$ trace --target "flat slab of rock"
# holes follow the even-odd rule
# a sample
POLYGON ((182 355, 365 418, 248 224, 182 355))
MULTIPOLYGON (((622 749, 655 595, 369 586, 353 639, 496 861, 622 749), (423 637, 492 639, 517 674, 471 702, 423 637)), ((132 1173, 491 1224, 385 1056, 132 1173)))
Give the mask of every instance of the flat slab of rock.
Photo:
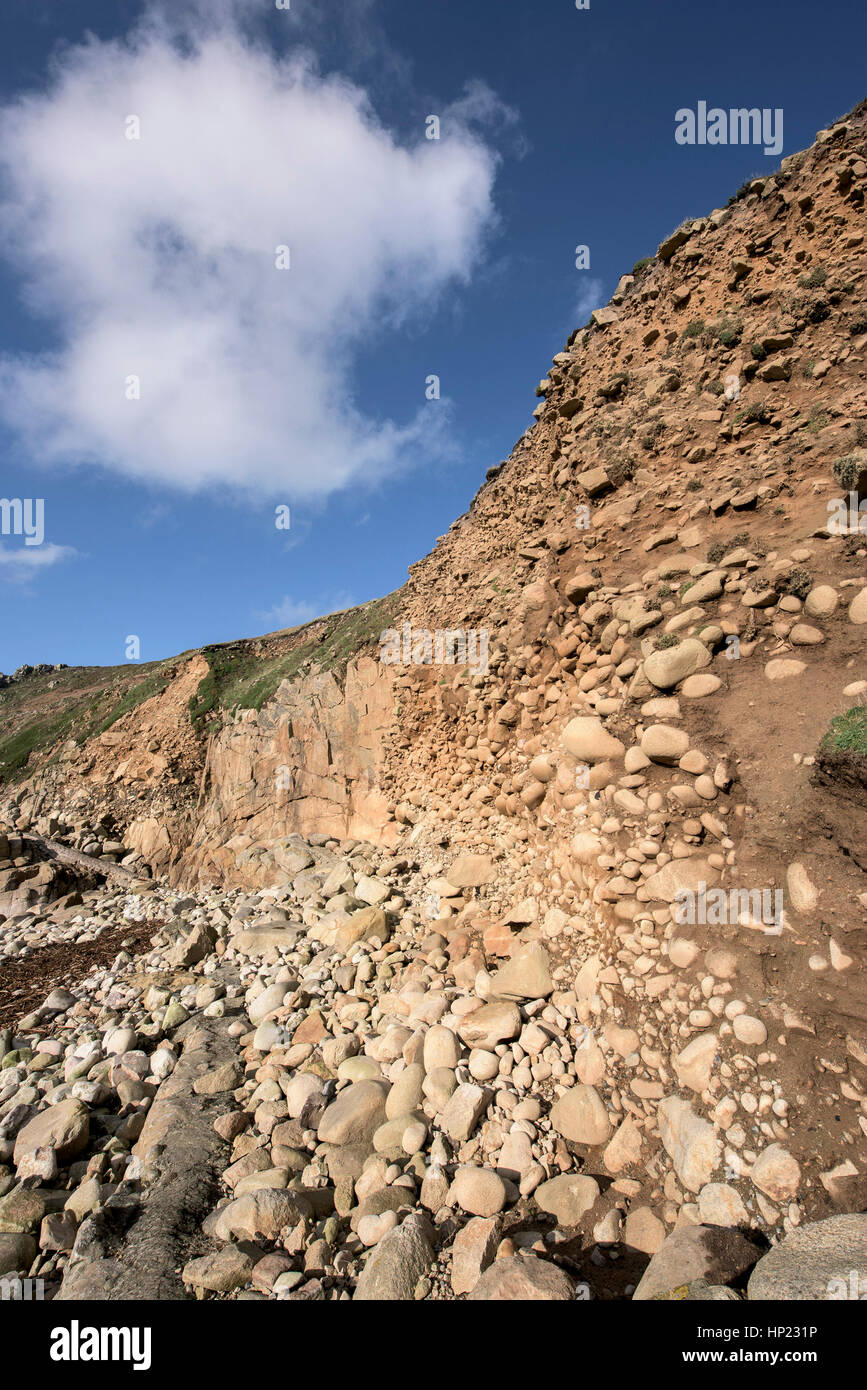
POLYGON ((764 669, 765 677, 772 682, 791 678, 803 674, 807 667, 805 662, 792 658, 776 658, 767 662, 764 669))
POLYGON ((555 986, 551 975, 548 953, 540 943, 530 943, 517 951, 493 976, 491 982, 491 994, 501 999, 516 1000, 545 998, 553 992, 555 986))
POLYGON ((461 856, 450 865, 447 871, 448 882, 458 889, 483 886, 495 880, 496 872, 489 856, 480 854, 469 854, 461 856))
POLYGON ((674 902, 678 895, 685 893, 697 894, 702 883, 709 887, 715 884, 719 876, 718 872, 701 855, 682 859, 673 859, 645 881, 644 890, 647 900, 657 899, 669 903, 674 902))
POLYGON ((520 1011, 514 1002, 502 1001, 486 1005, 467 1016, 458 1027, 459 1036, 467 1045, 491 1051, 499 1042, 509 1041, 517 1037, 521 1031, 522 1023, 520 1011))
POLYGON ((190 1232, 198 1232, 219 1195, 219 1177, 226 1164, 226 1145, 214 1127, 214 1120, 224 1107, 223 1101, 194 1093, 195 1081, 237 1057, 237 1041, 228 1034, 229 1019, 196 1020, 183 1024, 174 1038, 183 1048, 173 1073, 162 1083, 133 1152, 149 1170, 147 1194, 131 1224, 106 1243, 105 1254, 68 1265, 58 1297, 58 1301, 97 1300, 101 1301, 184 1300, 190 1295, 179 1274, 196 1250, 189 1249, 190 1232))
POLYGON ((241 930, 232 936, 229 945, 240 954, 253 957, 264 954, 271 949, 275 949, 288 952, 294 949, 304 928, 281 924, 270 927, 266 926, 241 930))
POLYGON ((228 1246, 224 1250, 190 1261, 184 1268, 182 1275, 183 1281, 195 1288, 200 1288, 216 1292, 229 1292, 236 1288, 242 1287, 249 1283, 252 1275, 253 1262, 249 1255, 243 1252, 236 1246, 228 1246))
POLYGON ((863 1298, 867 1285, 867 1214, 844 1214, 803 1226, 790 1233, 758 1262, 749 1280, 747 1295, 751 1301, 800 1300, 831 1301, 863 1298))

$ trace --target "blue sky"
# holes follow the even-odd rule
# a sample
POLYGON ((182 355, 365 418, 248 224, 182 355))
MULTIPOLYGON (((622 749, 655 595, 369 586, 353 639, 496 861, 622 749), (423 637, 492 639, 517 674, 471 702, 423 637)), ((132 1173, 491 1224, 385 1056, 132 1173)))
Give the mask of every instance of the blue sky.
POLYGON ((867 19, 849 0, 763 0, 704 7, 687 0, 595 0, 582 12, 569 0, 293 0, 288 13, 269 0, 174 0, 165 7, 105 0, 5 0, 0 15, 0 497, 45 500, 45 543, 26 547, 22 535, 0 535, 0 671, 28 662, 123 663, 128 635, 140 637, 142 661, 283 626, 396 589, 532 421, 535 384, 571 332, 678 222, 721 205, 746 178, 779 165, 752 146, 684 147, 674 142, 675 110, 698 104, 784 109, 784 156, 863 98, 867 19), (442 140, 425 141, 425 118, 440 115, 442 140), (590 246, 590 270, 575 270, 575 245, 590 246), (276 505, 291 507, 290 529, 276 529, 276 505), (425 399, 430 375, 440 378, 440 400, 425 399), (276 246, 289 246, 288 269, 275 267, 276 246), (125 136, 130 114, 140 119, 138 143, 125 136), (139 376, 140 400, 127 400, 129 378, 139 376))

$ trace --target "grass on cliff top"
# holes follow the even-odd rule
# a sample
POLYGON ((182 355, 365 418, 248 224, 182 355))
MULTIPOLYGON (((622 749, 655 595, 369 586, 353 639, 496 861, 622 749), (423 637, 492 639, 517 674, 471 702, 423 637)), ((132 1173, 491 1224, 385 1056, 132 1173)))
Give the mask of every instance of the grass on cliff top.
POLYGON ((390 626, 400 609, 399 592, 359 607, 333 614, 298 629, 298 641, 291 649, 272 656, 258 655, 255 647, 243 642, 203 648, 210 669, 189 703, 191 722, 195 728, 208 732, 220 726, 219 712, 223 710, 252 709, 258 711, 275 693, 282 681, 296 677, 305 663, 312 661, 323 670, 342 676, 349 661, 368 647, 378 646, 380 633, 390 626))
POLYGON ((822 748, 833 753, 855 753, 867 758, 867 704, 862 704, 853 707, 847 712, 832 719, 829 728, 822 741, 822 748))
MULTIPOLYGON (((31 756, 57 758, 61 745, 72 738, 79 746, 110 729, 118 720, 167 688, 180 661, 193 653, 186 652, 177 657, 146 664, 128 664, 112 667, 74 667, 30 677, 0 691, 0 785, 25 778, 31 756)), ((280 637, 203 648, 210 669, 190 703, 191 724, 200 733, 218 726, 217 712, 247 707, 257 711, 271 698, 283 680, 294 677, 308 660, 340 676, 349 660, 366 648, 376 648, 382 629, 389 627, 400 608, 400 594, 396 593, 365 605, 323 618, 280 637)))
POLYGON ((90 738, 106 731, 119 719, 145 701, 165 689, 170 680, 169 663, 159 662, 145 666, 131 665, 103 668, 71 668, 26 679, 0 691, 0 783, 13 781, 25 774, 31 754, 46 753, 56 745, 71 738, 81 745, 90 738))

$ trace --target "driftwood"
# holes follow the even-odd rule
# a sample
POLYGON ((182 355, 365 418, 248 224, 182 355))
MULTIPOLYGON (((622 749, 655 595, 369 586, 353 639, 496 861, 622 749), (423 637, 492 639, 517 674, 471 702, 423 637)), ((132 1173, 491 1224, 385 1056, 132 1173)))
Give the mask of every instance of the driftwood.
POLYGON ((132 883, 137 877, 135 872, 107 859, 90 856, 59 843, 31 833, 25 837, 42 858, 69 865, 85 872, 94 874, 126 884, 132 883))

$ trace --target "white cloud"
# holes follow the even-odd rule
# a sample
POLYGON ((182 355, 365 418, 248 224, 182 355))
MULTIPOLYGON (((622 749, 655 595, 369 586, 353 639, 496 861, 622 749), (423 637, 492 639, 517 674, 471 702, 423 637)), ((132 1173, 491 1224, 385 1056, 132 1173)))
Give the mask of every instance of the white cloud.
POLYGON ((357 600, 345 590, 312 600, 296 600, 287 595, 271 609, 256 614, 257 618, 266 625, 269 631, 276 631, 305 624, 318 617, 341 611, 356 606, 357 600))
POLYGON ((475 130, 498 106, 477 85, 455 106, 441 140, 400 144, 378 121, 360 87, 318 74, 309 55, 280 59, 229 26, 179 45, 153 23, 120 42, 91 41, 62 55, 48 91, 28 96, 0 112, 0 163, 5 197, 0 213, 0 248, 18 264, 29 306, 47 319, 60 347, 41 356, 7 356, 0 361, 0 414, 38 463, 89 463, 144 481, 189 491, 223 485, 280 497, 322 497, 353 480, 375 480, 410 462, 430 460, 447 447, 447 415, 442 402, 407 409, 403 420, 371 419, 353 398, 354 361, 380 336, 428 309, 448 285, 467 280, 493 223, 492 193, 498 158, 475 130), (140 119, 141 139, 125 139, 125 121, 132 114, 140 119), (275 269, 276 247, 290 247, 291 270, 275 269), (139 377, 141 399, 126 399, 125 380, 139 377))
POLYGON ((5 579, 11 582, 25 582, 41 571, 75 555, 75 549, 67 546, 48 543, 34 548, 24 547, 10 549, 0 546, 0 579, 5 579))

